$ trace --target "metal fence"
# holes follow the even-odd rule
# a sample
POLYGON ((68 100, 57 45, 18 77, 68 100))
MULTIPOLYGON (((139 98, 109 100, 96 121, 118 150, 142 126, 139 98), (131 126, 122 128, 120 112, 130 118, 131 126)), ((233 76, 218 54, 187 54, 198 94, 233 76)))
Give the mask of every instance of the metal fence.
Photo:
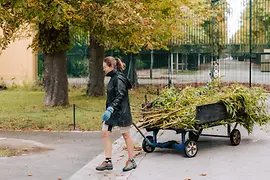
MULTIPOLYGON (((253 84, 270 84, 270 28, 270 0, 209 0, 209 6, 212 10, 217 11, 213 16, 200 22, 194 13, 188 11, 186 19, 192 20, 192 24, 188 23, 178 28, 184 30, 185 34, 184 38, 180 39, 172 39, 169 45, 169 51, 158 50, 150 51, 143 51, 138 54, 126 54, 110 51, 106 52, 107 55, 117 56, 123 59, 128 67, 124 73, 128 74, 131 60, 136 61, 137 76, 139 84, 148 84, 165 85, 169 83, 179 84, 194 83, 205 83, 211 80, 212 75, 220 76, 224 82, 237 82, 253 84)), ((88 72, 89 44, 85 39, 85 35, 79 34, 74 37, 74 47, 68 53, 68 72, 70 83, 85 84, 87 81, 88 72)), ((39 74, 42 74, 42 55, 39 59, 39 74)))
POLYGON ((240 0, 236 1, 224 0, 216 0, 208 3, 214 11, 218 9, 218 13, 208 19, 204 19, 204 22, 199 25, 198 19, 195 14, 189 13, 186 18, 192 18, 193 24, 184 27, 186 33, 185 38, 180 40, 176 39, 172 39, 167 57, 164 61, 167 61, 167 68, 154 68, 155 60, 153 62, 153 70, 147 69, 137 70, 138 75, 142 83, 162 84, 171 82, 175 84, 196 83, 205 83, 211 80, 213 73, 217 76, 221 77, 221 80, 225 82, 237 82, 251 84, 270 84, 270 29, 268 28, 270 24, 270 0, 240 0), (153 77, 150 79, 150 71, 152 71, 153 77))

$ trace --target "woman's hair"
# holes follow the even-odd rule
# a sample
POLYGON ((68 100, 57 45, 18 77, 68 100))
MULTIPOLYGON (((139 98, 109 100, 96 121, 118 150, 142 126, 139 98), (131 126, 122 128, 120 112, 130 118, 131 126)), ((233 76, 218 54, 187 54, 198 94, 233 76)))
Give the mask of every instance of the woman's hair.
POLYGON ((122 71, 125 69, 125 63, 120 60, 122 59, 111 57, 113 56, 109 56, 107 57, 102 61, 104 62, 108 65, 106 66, 112 67, 112 66, 117 69, 117 70, 122 71))

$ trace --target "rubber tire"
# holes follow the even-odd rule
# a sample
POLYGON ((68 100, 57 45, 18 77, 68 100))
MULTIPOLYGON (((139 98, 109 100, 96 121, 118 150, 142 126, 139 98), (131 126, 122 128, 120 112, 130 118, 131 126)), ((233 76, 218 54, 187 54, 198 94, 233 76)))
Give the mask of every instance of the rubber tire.
POLYGON ((185 155, 189 158, 195 157, 198 151, 198 147, 196 142, 192 140, 187 140, 184 145, 184 149, 185 155), (190 150, 193 152, 191 153, 190 154, 190 150), (190 146, 193 146, 191 147, 192 149, 190 149, 190 146))
POLYGON ((188 135, 190 140, 192 140, 197 142, 199 138, 199 134, 196 133, 192 131, 189 131, 188 135))
POLYGON ((230 141, 232 146, 236 146, 240 144, 241 140, 241 134, 239 130, 237 129, 233 129, 231 133, 230 134, 230 141))
MULTIPOLYGON (((150 153, 154 151, 155 149, 155 147, 154 147, 149 144, 148 143, 145 139, 144 139, 142 143, 142 147, 145 152, 150 153)), ((151 142, 153 142, 153 136, 147 136, 146 138, 151 142)))

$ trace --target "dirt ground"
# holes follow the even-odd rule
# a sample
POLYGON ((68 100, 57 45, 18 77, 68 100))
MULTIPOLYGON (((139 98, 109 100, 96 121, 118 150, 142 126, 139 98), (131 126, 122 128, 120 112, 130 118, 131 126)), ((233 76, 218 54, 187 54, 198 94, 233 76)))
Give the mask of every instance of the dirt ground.
POLYGON ((10 139, 5 138, 1 138, 0 141, 0 157, 5 157, 18 156, 36 154, 41 153, 52 149, 48 147, 45 147, 43 144, 34 142, 33 141, 16 139, 8 138, 10 139))

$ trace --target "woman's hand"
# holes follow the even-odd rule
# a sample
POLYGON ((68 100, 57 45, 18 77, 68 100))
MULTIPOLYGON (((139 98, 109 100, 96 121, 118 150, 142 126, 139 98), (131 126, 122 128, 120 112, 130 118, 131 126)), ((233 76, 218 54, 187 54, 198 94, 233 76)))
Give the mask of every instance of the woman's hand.
POLYGON ((114 110, 110 105, 105 112, 104 110, 104 113, 102 115, 102 119, 103 121, 107 121, 110 117, 114 110))

